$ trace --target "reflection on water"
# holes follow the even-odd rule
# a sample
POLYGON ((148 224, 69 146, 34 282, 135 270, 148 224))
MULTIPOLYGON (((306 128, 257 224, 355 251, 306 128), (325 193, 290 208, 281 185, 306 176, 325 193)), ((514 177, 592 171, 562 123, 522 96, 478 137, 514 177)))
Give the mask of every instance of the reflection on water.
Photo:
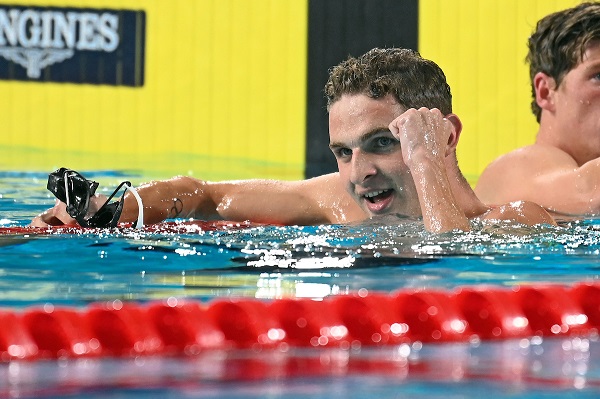
POLYGON ((518 398, 596 398, 599 378, 597 362, 593 360, 598 353, 600 345, 597 339, 568 338, 542 340, 538 338, 529 339, 437 345, 404 344, 398 346, 356 350, 326 349, 310 349, 264 350, 257 356, 242 352, 208 352, 187 358, 153 357, 130 359, 111 359, 63 360, 58 368, 55 362, 12 362, 9 367, 0 368, 0 393, 5 397, 76 397, 97 398, 113 397, 192 398, 276 398, 352 398, 375 397, 463 398, 467 397, 518 398))
MULTIPOLYGON (((232 226, 211 231, 193 224, 180 223, 143 230, 93 230, 85 234, 60 234, 0 236, 0 303, 9 306, 20 306, 48 301, 82 304, 103 299, 147 300, 172 296, 190 297, 204 300, 224 296, 244 296, 265 298, 298 297, 320 298, 363 289, 388 292, 407 287, 451 287, 482 283, 504 285, 543 281, 566 283, 597 278, 600 246, 600 220, 565 222, 561 227, 539 226, 535 227, 473 224, 474 231, 433 234, 425 232, 421 221, 395 216, 389 216, 351 225, 295 226, 232 226)), ((13 174, 4 179, 0 194, 0 226, 25 226, 33 216, 53 204, 53 200, 45 188, 45 176, 13 174)), ((135 178, 109 174, 103 177, 116 183, 125 178, 136 182, 135 178)), ((101 181, 103 176, 91 176, 101 181)))

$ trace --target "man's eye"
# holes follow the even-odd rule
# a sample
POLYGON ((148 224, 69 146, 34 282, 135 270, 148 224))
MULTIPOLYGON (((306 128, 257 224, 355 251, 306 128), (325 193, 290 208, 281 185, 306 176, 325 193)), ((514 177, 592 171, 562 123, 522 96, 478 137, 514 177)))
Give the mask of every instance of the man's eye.
POLYGON ((338 156, 343 157, 348 157, 352 155, 352 150, 351 150, 347 148, 341 148, 336 152, 338 152, 338 156))
POLYGON ((379 147, 385 147, 389 146, 395 142, 395 140, 389 137, 378 137, 376 141, 376 146, 379 147))

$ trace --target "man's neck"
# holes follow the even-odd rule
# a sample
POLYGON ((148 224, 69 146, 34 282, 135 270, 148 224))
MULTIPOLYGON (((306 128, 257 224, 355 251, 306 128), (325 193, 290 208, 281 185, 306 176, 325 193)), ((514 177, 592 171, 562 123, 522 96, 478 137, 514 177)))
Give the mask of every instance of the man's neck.
POLYGON ((582 151, 578 151, 576 147, 572 145, 572 140, 568 140, 569 135, 565 135, 561 133, 561 129, 557 124, 552 124, 550 120, 542 116, 539 129, 536 138, 535 145, 545 146, 554 148, 563 152, 574 160, 580 166, 594 158, 593 156, 589 156, 582 151))

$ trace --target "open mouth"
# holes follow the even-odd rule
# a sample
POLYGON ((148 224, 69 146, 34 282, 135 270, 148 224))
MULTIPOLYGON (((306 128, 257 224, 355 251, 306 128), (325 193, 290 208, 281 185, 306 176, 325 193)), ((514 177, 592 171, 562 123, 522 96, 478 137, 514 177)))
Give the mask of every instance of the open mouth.
POLYGON ((383 201, 388 198, 392 195, 393 190, 389 189, 385 190, 380 190, 371 192, 364 195, 364 197, 368 202, 375 203, 382 201, 383 201))

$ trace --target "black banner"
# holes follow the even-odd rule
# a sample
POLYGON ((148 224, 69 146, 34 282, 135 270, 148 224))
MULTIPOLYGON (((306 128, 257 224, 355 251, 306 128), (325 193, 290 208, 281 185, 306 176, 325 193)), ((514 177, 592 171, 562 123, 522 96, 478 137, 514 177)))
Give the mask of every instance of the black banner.
POLYGON ((145 34, 145 11, 80 8, 30 7, 1 5, 0 10, 0 79, 41 82, 61 82, 135 86, 144 86, 145 34))

